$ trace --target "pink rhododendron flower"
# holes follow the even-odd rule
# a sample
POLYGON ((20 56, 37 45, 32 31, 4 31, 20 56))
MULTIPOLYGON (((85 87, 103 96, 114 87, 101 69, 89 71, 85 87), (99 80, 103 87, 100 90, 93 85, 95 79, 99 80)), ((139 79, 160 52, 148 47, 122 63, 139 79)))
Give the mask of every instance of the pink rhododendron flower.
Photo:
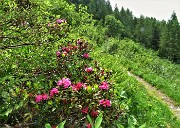
POLYGON ((62 51, 65 51, 66 47, 62 47, 62 51))
POLYGON ((89 122, 87 125, 87 128, 91 128, 91 124, 89 122))
POLYGON ((41 95, 43 100, 47 100, 48 99, 48 95, 46 94, 42 94, 44 95, 41 95))
POLYGON ((97 117, 98 113, 99 115, 98 111, 96 111, 93 109, 91 113, 92 117, 95 117, 93 118, 97 117))
POLYGON ((108 84, 107 82, 102 82, 100 86, 98 87, 103 90, 108 90, 109 85, 108 84))
POLYGON ((57 51, 56 54, 58 57, 60 55, 60 51, 57 51))
POLYGON ((66 47, 65 50, 67 53, 70 51, 70 47, 66 47))
POLYGON ((77 90, 77 89, 75 85, 72 85, 72 89, 75 93, 77 90))
POLYGON ((57 84, 58 86, 62 86, 63 84, 64 88, 68 88, 71 84, 71 80, 70 82, 69 78, 63 78, 63 79, 58 81, 57 84))
POLYGON ((82 43, 80 39, 78 39, 77 42, 77 44, 81 44, 82 43))
POLYGON ((89 73, 93 71, 93 68, 91 67, 87 67, 89 68, 85 68, 85 71, 89 73))
POLYGON ((80 111, 84 114, 87 114, 88 112, 88 107, 84 108, 80 111))
POLYGON ((63 85, 63 81, 61 80, 60 79, 57 83, 58 87, 59 86, 63 85))
POLYGON ((62 23, 64 21, 60 19, 57 19, 56 22, 58 23, 62 23))
POLYGON ((62 56, 66 56, 67 54, 67 52, 65 51, 63 51, 62 56))
POLYGON ((35 102, 38 102, 36 103, 41 102, 42 98, 42 95, 36 95, 35 102))
POLYGON ((58 89, 57 88, 53 88, 50 92, 50 96, 55 96, 53 95, 58 93, 58 89))
POLYGON ((70 82, 69 78, 63 78, 62 80, 64 87, 64 88, 68 88, 71 84, 71 80, 70 82))
POLYGON ((51 26, 51 23, 48 23, 47 26, 51 26))
POLYGON ((76 84, 77 91, 78 90, 79 90, 83 87, 83 83, 79 82, 76 84))
POLYGON ((89 54, 85 53, 83 55, 84 58, 89 58, 89 54))
POLYGON ((81 89, 82 87, 86 88, 87 87, 83 84, 85 83, 78 82, 77 84, 72 86, 72 89, 73 91, 77 91, 81 89))
POLYGON ((99 101, 99 104, 104 106, 105 107, 110 107, 111 105, 111 104, 110 100, 105 99, 107 100, 105 100, 103 99, 99 101))
POLYGON ((105 100, 106 106, 110 107, 111 105, 111 104, 110 100, 105 100))

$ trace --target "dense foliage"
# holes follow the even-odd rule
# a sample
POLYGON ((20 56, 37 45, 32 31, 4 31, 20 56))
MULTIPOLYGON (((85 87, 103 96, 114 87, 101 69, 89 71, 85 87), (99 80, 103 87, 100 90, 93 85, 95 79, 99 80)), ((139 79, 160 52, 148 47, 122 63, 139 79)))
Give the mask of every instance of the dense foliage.
MULTIPOLYGON (((99 114, 103 114, 103 119, 102 126, 106 127, 116 123, 114 121, 120 117, 120 116, 125 119, 126 109, 119 100, 123 101, 120 97, 118 98, 114 92, 115 87, 110 80, 111 72, 105 69, 101 68, 97 61, 93 62, 93 58, 90 57, 90 52, 93 45, 82 38, 77 38, 86 34, 88 40, 93 39, 92 32, 86 31, 89 26, 94 25, 90 15, 86 13, 84 8, 79 7, 79 14, 75 10, 75 6, 69 4, 62 0, 53 1, 28 1, 25 4, 20 2, 9 0, 11 1, 2 1, 1 8, 2 25, 1 42, 1 55, 0 57, 3 62, 1 65, 1 84, 0 91, 1 89, 0 121, 1 125, 10 125, 16 127, 43 127, 47 122, 52 125, 56 125, 66 119, 66 127, 83 127, 87 125, 88 121, 86 117, 88 113, 93 121, 99 114)), ((93 26, 89 29, 93 30, 93 26)))

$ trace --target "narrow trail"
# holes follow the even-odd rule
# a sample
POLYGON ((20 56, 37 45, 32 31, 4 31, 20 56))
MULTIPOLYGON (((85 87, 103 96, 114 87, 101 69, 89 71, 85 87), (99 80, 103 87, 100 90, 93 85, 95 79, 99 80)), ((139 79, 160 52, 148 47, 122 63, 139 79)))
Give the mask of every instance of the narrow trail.
POLYGON ((167 104, 170 109, 174 114, 176 117, 180 119, 180 106, 177 106, 175 102, 169 98, 169 97, 159 90, 158 90, 150 84, 148 83, 143 79, 135 75, 128 71, 128 73, 127 71, 128 75, 133 77, 143 85, 144 85, 144 86, 149 92, 153 94, 164 103, 167 104))

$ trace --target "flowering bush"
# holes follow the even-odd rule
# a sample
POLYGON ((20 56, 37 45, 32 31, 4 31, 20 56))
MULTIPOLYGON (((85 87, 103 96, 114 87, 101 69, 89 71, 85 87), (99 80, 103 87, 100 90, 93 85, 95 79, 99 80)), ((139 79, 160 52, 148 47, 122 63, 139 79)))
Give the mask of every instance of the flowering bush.
MULTIPOLYGON (((82 39, 78 39, 77 41, 72 42, 65 45, 61 45, 59 49, 56 53, 58 67, 57 68, 57 76, 60 78, 56 80, 56 84, 49 88, 49 92, 44 92, 44 90, 42 94, 36 94, 34 98, 36 108, 35 110, 36 112, 34 116, 44 116, 47 121, 53 125, 59 124, 59 117, 61 121, 66 120, 66 126, 69 127, 74 127, 72 126, 79 127, 85 126, 88 124, 88 120, 86 118, 87 114, 91 116, 92 119, 94 119, 101 113, 103 113, 104 119, 109 121, 104 123, 104 125, 107 126, 116 118, 117 118, 117 114, 119 110, 118 106, 114 103, 115 99, 113 89, 113 85, 110 81, 111 72, 104 69, 99 66, 98 62, 93 60, 90 56, 90 45, 86 41, 82 39)), ((39 122, 40 124, 44 122, 39 122)))

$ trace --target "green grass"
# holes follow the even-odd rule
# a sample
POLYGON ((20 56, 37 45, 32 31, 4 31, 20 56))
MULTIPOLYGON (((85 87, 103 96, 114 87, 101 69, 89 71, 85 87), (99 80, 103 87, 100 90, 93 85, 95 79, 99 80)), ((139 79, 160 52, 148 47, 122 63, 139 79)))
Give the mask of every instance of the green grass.
POLYGON ((120 90, 124 90, 126 93, 127 98, 129 99, 128 101, 129 113, 133 115, 137 119, 139 126, 143 125, 145 123, 147 128, 151 128, 169 127, 176 128, 180 126, 180 122, 172 113, 169 109, 167 105, 164 104, 155 97, 149 94, 147 90, 134 78, 131 77, 127 75, 127 71, 123 66, 121 61, 123 61, 116 55, 111 55, 107 53, 103 53, 98 49, 97 49, 93 56, 104 66, 109 69, 112 69, 115 75, 114 76, 112 80, 115 82, 119 89, 120 90))

